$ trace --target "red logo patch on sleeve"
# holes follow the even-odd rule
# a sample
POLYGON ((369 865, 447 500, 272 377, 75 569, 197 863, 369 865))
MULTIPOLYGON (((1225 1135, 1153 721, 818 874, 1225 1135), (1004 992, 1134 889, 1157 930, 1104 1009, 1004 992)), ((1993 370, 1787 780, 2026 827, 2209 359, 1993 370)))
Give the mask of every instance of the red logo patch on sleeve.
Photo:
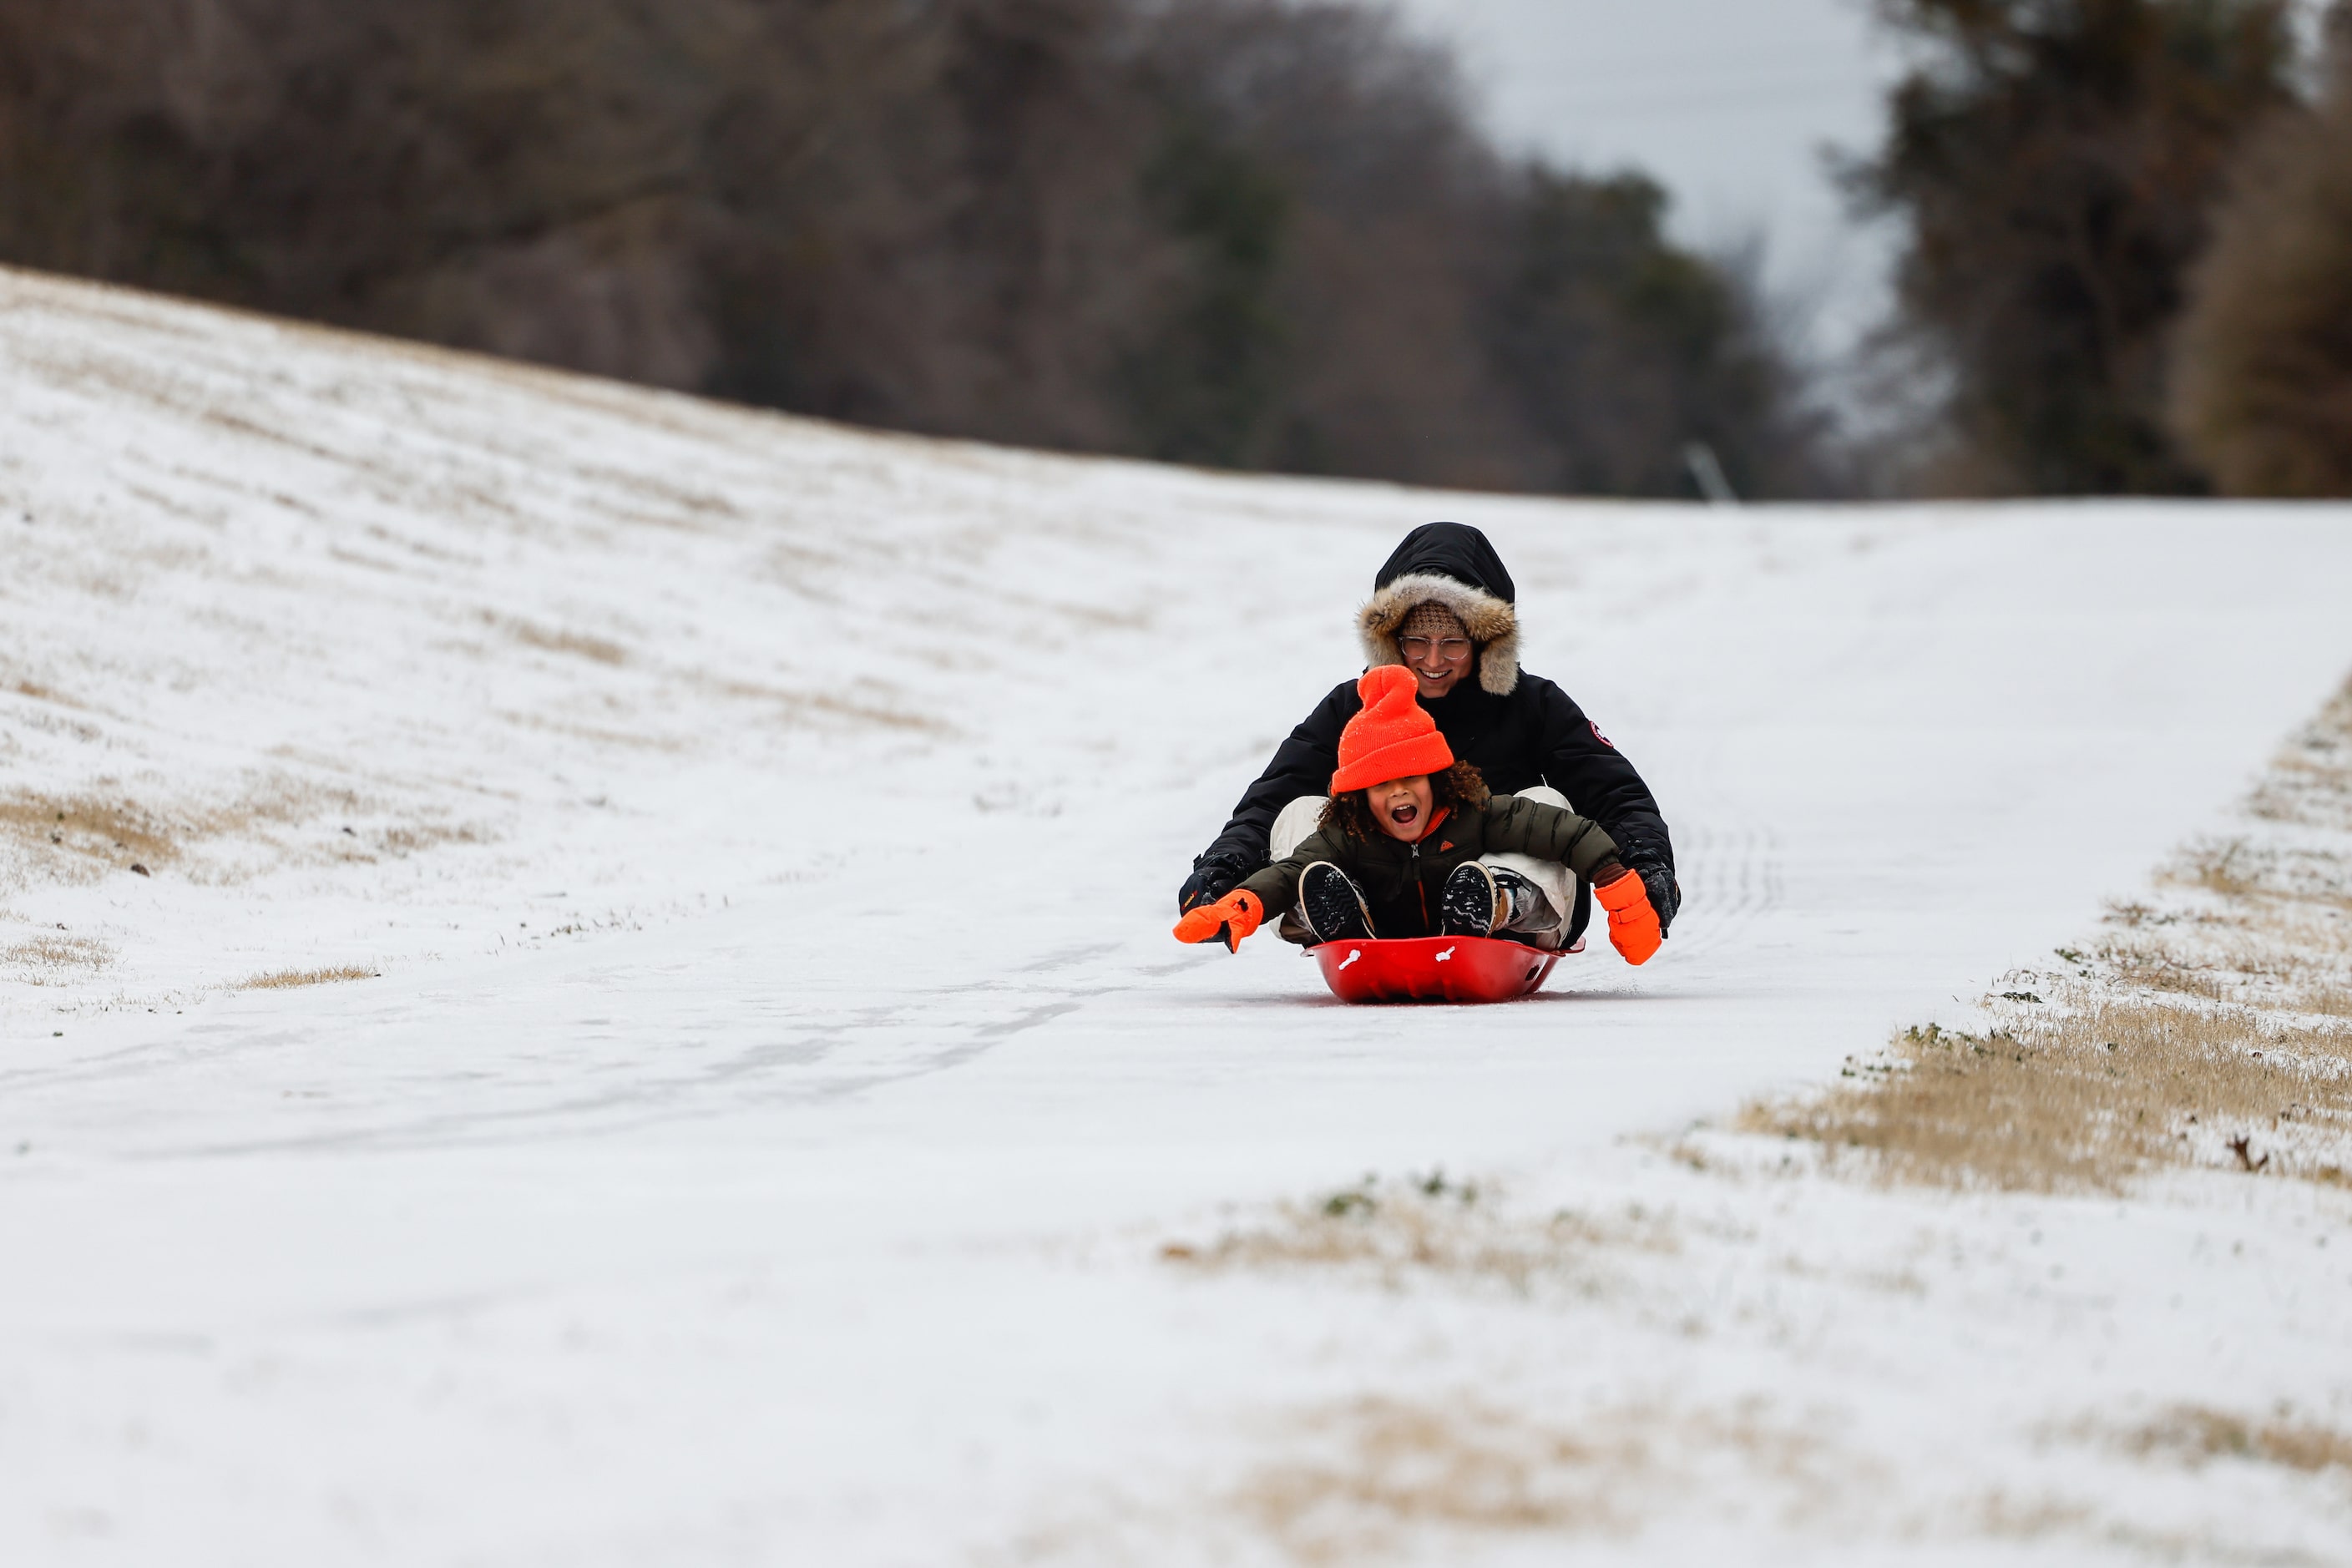
POLYGON ((1597 722, 1588 721, 1589 725, 1595 739, 1602 745, 1612 750, 1615 750, 1613 743, 1598 728, 1597 722))

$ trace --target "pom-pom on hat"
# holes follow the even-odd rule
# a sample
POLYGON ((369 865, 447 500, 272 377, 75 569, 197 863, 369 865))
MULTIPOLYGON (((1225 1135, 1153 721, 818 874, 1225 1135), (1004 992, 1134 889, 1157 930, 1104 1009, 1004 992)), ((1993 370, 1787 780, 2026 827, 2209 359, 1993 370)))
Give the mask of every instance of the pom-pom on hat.
POLYGON ((1411 670, 1400 665, 1382 665, 1365 671, 1357 687, 1365 707, 1345 725, 1339 747, 1339 766, 1331 778, 1331 792, 1336 795, 1399 778, 1444 772, 1454 763, 1453 753, 1432 717, 1416 702, 1417 681, 1411 670))

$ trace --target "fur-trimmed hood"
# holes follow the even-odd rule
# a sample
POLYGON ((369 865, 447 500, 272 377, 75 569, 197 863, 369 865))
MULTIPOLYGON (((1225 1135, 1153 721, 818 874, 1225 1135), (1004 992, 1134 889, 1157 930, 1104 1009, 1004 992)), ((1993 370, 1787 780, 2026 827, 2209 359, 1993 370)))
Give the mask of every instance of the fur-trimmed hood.
POLYGON ((1402 541, 1376 576, 1375 592, 1358 612, 1358 626, 1367 660, 1372 666, 1402 664, 1394 634, 1412 609, 1424 602, 1441 604, 1459 619, 1478 648, 1476 671, 1479 687, 1496 696, 1507 696, 1517 684, 1519 670, 1514 584, 1490 543, 1477 528, 1454 522, 1436 522, 1416 528, 1402 541))

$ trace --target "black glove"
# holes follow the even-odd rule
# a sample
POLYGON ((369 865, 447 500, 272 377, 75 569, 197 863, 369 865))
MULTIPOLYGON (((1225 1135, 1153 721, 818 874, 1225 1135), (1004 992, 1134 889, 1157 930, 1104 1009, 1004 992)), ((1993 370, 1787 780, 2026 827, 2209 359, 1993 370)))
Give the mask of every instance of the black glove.
POLYGON ((1626 857, 1627 864, 1642 878, 1650 904, 1659 921, 1661 936, 1666 935, 1679 908, 1681 896, 1678 882, 1671 869, 1655 856, 1636 853, 1626 857))
POLYGON ((1196 905, 1216 902, 1235 889, 1255 868, 1235 853, 1210 853, 1199 857, 1193 863, 1192 872, 1179 890, 1179 915, 1190 912, 1196 905))
POLYGON ((1669 872, 1661 868, 1643 873, 1643 880, 1653 909, 1658 914, 1661 938, 1669 934, 1671 924, 1678 910, 1681 898, 1678 880, 1669 872))

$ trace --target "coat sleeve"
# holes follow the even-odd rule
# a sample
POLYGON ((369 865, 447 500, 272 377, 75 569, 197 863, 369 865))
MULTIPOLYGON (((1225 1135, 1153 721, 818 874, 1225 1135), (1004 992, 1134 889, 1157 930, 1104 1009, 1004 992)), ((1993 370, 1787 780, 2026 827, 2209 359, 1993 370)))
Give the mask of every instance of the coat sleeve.
POLYGON ((1339 858, 1319 832, 1308 836, 1284 859, 1264 867, 1245 879, 1237 890, 1247 890, 1257 897, 1269 920, 1276 919, 1297 904, 1300 878, 1307 868, 1318 860, 1336 860, 1339 858))
POLYGON ((1244 794, 1221 834, 1203 857, 1227 857, 1253 868, 1267 862, 1269 831, 1277 814, 1296 797, 1328 795, 1330 777, 1338 765, 1338 747, 1342 729, 1361 705, 1352 679, 1336 686, 1280 746, 1263 773, 1244 794))
POLYGON ((1601 824, 1614 841, 1621 858, 1637 869, 1645 862, 1658 864, 1672 873, 1675 858, 1669 831, 1656 800, 1633 763, 1607 741, 1577 703, 1556 687, 1548 683, 1540 710, 1538 749, 1545 780, 1566 795, 1575 811, 1601 824))
POLYGON ((1580 879, 1592 879, 1594 871, 1619 861, 1619 847, 1610 834, 1589 817, 1539 802, 1512 796, 1492 798, 1483 811, 1483 847, 1487 852, 1513 853, 1563 863, 1580 879))

